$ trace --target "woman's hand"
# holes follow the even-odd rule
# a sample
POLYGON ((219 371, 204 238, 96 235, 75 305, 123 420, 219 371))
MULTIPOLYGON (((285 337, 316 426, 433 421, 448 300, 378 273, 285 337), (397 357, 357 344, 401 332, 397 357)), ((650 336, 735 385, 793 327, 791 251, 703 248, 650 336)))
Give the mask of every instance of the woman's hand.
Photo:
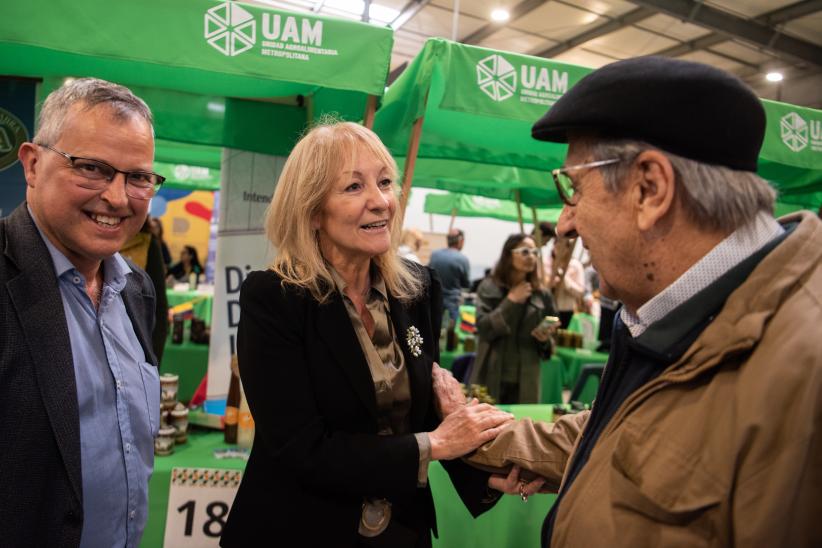
POLYGON ((530 482, 519 479, 520 467, 515 465, 507 476, 499 475, 493 475, 488 478, 488 487, 509 494, 517 495, 521 496, 524 502, 530 496, 539 492, 545 483, 545 479, 539 476, 530 482))
POLYGON ((513 287, 508 293, 507 298, 512 302, 520 304, 525 303, 531 296, 533 289, 530 283, 526 281, 522 281, 513 287))
POLYGON ((450 371, 442 368, 434 361, 432 371, 433 389, 435 400, 435 407, 440 418, 445 418, 466 404, 466 399, 462 389, 462 385, 454 378, 450 371))
POLYGON ((505 425, 514 421, 513 415, 488 404, 479 404, 477 399, 472 399, 468 404, 461 407, 447 416, 435 430, 429 433, 432 460, 450 460, 469 453, 484 443, 493 439, 498 435, 505 425))
POLYGON ((541 328, 538 326, 531 331, 531 335, 538 341, 541 343, 547 342, 550 338, 552 333, 555 329, 555 327, 541 328))

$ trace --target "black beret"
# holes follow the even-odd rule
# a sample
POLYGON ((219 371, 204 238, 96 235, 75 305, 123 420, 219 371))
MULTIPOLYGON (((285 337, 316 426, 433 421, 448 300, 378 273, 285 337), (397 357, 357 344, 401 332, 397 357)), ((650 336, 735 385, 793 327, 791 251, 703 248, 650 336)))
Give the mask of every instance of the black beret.
POLYGON ((719 69, 698 63, 656 56, 649 56, 624 60, 607 65, 588 75, 562 96, 532 128, 532 137, 543 141, 568 142, 568 130, 590 131, 609 137, 641 140, 672 153, 704 163, 725 166, 736 170, 757 171, 757 160, 764 136, 766 121, 764 108, 752 90, 736 77, 719 69))

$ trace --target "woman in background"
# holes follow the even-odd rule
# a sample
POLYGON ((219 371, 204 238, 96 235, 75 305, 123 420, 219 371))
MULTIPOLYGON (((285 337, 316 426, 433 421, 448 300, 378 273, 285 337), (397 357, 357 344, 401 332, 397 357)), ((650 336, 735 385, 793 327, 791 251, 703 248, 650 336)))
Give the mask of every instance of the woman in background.
POLYGON ((524 234, 513 234, 504 243, 501 255, 491 275, 480 283, 477 292, 477 331, 478 341, 477 354, 470 382, 486 386, 490 395, 500 403, 506 404, 527 403, 539 403, 540 379, 540 359, 549 357, 552 349, 550 329, 539 326, 546 315, 557 315, 551 294, 543 289, 537 269, 538 251, 533 239, 524 234))
POLYGON ((180 261, 171 267, 168 272, 168 279, 171 281, 185 282, 190 280, 193 273, 199 280, 199 275, 204 271, 198 258, 198 254, 195 247, 186 244, 181 251, 180 257, 180 261))
POLYGON ((491 508, 497 498, 486 490, 489 474, 470 468, 457 458, 493 438, 512 416, 475 400, 441 422, 437 418, 432 390, 432 370, 438 355, 441 303, 439 283, 426 267, 399 258, 395 251, 401 223, 397 210, 396 164, 373 131, 348 122, 317 126, 304 136, 287 159, 265 220, 267 236, 278 252, 269 270, 250 273, 241 287, 238 350, 240 375, 257 428, 252 451, 221 540, 222 546, 255 546, 297 537, 301 546, 344 546, 429 547, 436 519, 426 471, 430 461, 440 460, 473 516, 491 508))
POLYGON ((166 270, 171 265, 171 257, 169 249, 164 239, 164 230, 161 218, 149 216, 149 221, 150 231, 158 241, 161 249, 163 264, 166 270))

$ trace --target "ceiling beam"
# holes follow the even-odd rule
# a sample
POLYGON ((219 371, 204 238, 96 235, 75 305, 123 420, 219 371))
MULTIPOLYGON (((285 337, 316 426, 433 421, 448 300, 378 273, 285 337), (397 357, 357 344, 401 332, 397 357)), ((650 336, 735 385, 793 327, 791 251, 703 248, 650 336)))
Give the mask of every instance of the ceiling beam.
POLYGON ((726 39, 735 38, 748 42, 776 55, 785 57, 798 62, 805 62, 822 67, 822 47, 804 40, 783 34, 780 30, 753 19, 745 19, 694 0, 629 0, 640 7, 650 8, 679 19, 705 27, 719 34, 724 35, 726 39))
POLYGON ((645 7, 639 7, 621 16, 611 19, 607 22, 590 29, 567 40, 545 49, 531 54, 539 57, 552 58, 589 41, 631 25, 641 21, 656 14, 656 11, 645 7))
POLYGON ((822 11, 822 0, 803 0, 755 17, 754 20, 770 26, 788 22, 817 12, 822 11))
MULTIPOLYGON (((493 22, 486 24, 460 41, 463 43, 476 45, 486 38, 505 26, 506 22, 493 22)), ((547 2, 549 0, 524 0, 509 10, 510 17, 508 21, 514 21, 529 13, 547 2)))
POLYGON ((430 2, 430 0, 410 0, 403 8, 395 19, 389 23, 389 27, 395 31, 399 29, 418 13, 418 12, 430 2))
MULTIPOLYGON (((822 0, 804 0, 757 16, 754 20, 763 24, 776 25, 822 10, 822 0)), ((726 41, 730 38, 724 34, 714 32, 696 39, 665 49, 656 53, 658 55, 677 57, 691 52, 709 48, 726 41)))

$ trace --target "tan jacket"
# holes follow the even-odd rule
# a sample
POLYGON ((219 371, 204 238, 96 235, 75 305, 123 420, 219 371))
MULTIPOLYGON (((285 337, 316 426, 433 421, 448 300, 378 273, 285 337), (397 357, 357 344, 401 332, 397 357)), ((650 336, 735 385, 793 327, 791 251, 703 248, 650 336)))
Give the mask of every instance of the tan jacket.
MULTIPOLYGON (((822 546, 822 378, 822 222, 806 211, 780 221, 802 220, 793 232, 763 259, 747 279, 729 297, 722 311, 676 363, 628 397, 603 431, 587 462, 562 500, 556 518, 551 545, 556 547, 597 546, 822 546)), ((563 417, 553 425, 521 420, 471 458, 481 465, 504 468, 515 462, 558 483, 589 415, 585 413, 563 417)))

